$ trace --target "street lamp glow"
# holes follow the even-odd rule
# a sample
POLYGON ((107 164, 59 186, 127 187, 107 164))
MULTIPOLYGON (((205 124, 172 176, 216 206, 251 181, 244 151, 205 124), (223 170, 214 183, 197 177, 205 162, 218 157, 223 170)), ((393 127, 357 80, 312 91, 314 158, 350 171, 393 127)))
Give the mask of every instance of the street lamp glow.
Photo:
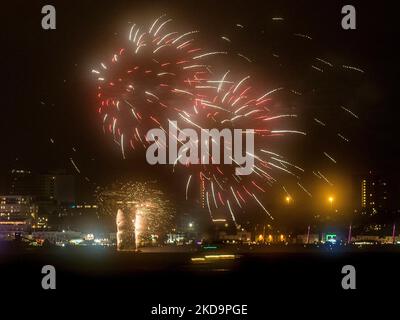
POLYGON ((333 196, 329 196, 328 199, 329 202, 330 204, 332 210, 333 208, 334 197, 333 196))
POLYGON ((289 204, 292 202, 292 198, 290 196, 286 196, 285 199, 286 203, 289 204))

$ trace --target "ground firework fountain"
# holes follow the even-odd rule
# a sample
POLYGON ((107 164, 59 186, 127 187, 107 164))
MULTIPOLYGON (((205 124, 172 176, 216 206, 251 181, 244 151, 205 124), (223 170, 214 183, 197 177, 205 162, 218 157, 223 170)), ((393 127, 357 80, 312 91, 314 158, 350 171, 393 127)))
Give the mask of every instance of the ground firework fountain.
POLYGON ((135 248, 134 225, 130 214, 122 211, 123 210, 119 209, 118 210, 116 218, 117 232, 117 249, 120 251, 133 251, 135 248))
POLYGON ((144 229, 145 223, 145 215, 143 211, 139 209, 136 210, 134 227, 135 229, 135 246, 137 251, 140 246, 141 240, 143 236, 144 229))
POLYGON ((104 189, 99 189, 97 194, 99 206, 103 213, 111 215, 116 215, 117 243, 118 250, 129 251, 133 251, 143 245, 147 245, 152 243, 156 240, 161 238, 172 229, 172 222, 175 211, 174 207, 159 188, 157 181, 145 181, 147 182, 123 183, 116 183, 104 189))

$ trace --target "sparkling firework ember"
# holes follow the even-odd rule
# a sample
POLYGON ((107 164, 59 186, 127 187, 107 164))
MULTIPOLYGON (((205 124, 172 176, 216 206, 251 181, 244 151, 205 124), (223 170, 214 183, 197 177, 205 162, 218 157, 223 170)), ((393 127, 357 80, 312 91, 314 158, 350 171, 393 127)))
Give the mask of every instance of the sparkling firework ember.
MULTIPOLYGON (((198 176, 200 181, 204 181, 205 199, 211 218, 214 219, 212 211, 225 207, 229 212, 233 221, 238 228, 239 226, 235 216, 235 210, 241 210, 249 200, 255 201, 272 220, 274 218, 261 202, 257 195, 266 192, 266 187, 272 186, 277 180, 273 171, 279 171, 299 179, 304 169, 290 162, 283 156, 265 147, 269 138, 292 134, 306 135, 306 133, 298 130, 278 129, 274 128, 276 121, 286 118, 290 120, 298 116, 294 114, 280 114, 273 110, 272 95, 283 88, 277 88, 262 94, 257 94, 249 84, 250 80, 248 76, 238 81, 229 81, 226 72, 220 80, 210 81, 213 85, 206 88, 198 88, 198 96, 207 96, 207 98, 197 98, 191 111, 179 115, 186 123, 200 130, 215 128, 221 130, 221 137, 225 136, 222 129, 247 128, 253 128, 255 135, 255 153, 251 154, 247 152, 245 156, 254 158, 254 165, 250 176, 239 176, 235 174, 233 165, 226 165, 210 164, 198 166, 191 166, 187 163, 188 167, 199 169, 198 176)), ((220 149, 221 141, 210 140, 211 150, 220 149)), ((213 153, 208 154, 209 159, 202 159, 202 163, 212 163, 213 153)), ((186 191, 189 187, 192 175, 190 175, 187 182, 186 191)), ((231 145, 227 147, 231 152, 235 146, 231 145)), ((235 162, 234 158, 230 157, 231 161, 235 162)), ((183 154, 188 150, 183 149, 183 154)))
POLYGON ((103 130, 111 133, 116 143, 120 145, 121 151, 124 158, 126 157, 127 147, 135 149, 139 146, 146 147, 147 143, 144 137, 150 128, 165 126, 167 117, 175 112, 183 112, 186 102, 185 98, 193 96, 191 84, 202 83, 203 76, 209 72, 207 66, 202 61, 210 55, 219 54, 215 52, 205 53, 193 44, 197 31, 182 33, 167 30, 172 21, 162 16, 152 23, 147 29, 134 25, 130 28, 128 44, 113 55, 109 63, 101 63, 100 68, 92 70, 98 81, 98 92, 99 106, 98 111, 103 121, 103 130))

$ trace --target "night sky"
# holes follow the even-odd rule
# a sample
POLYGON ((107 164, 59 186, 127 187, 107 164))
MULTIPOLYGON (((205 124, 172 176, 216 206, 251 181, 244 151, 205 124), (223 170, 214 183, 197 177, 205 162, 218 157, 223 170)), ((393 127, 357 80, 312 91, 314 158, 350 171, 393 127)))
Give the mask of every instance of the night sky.
MULTIPOLYGON (((298 88, 310 88, 314 82, 322 93, 311 105, 307 99, 300 107, 310 114, 316 113, 328 123, 333 123, 338 130, 344 130, 352 141, 344 148, 322 138, 316 139, 306 152, 313 158, 313 151, 328 143, 340 160, 338 167, 341 175, 348 176, 362 174, 371 169, 399 179, 397 168, 400 158, 398 136, 399 109, 397 105, 398 61, 397 41, 399 28, 392 1, 368 4, 351 1, 357 11, 357 30, 343 30, 340 26, 342 5, 340 1, 222 1, 103 1, 80 1, 12 1, 2 5, 2 98, 0 177, 4 178, 9 169, 19 167, 43 172, 53 169, 65 168, 69 172, 75 172, 68 159, 73 158, 85 176, 98 183, 122 176, 149 176, 168 178, 172 175, 163 168, 151 168, 144 162, 144 155, 134 155, 124 162, 118 147, 102 132, 101 121, 96 112, 96 84, 90 71, 113 52, 129 30, 129 21, 149 22, 164 13, 173 18, 183 30, 201 30, 203 41, 213 47, 220 46, 220 35, 234 34, 237 22, 246 27, 233 45, 254 60, 248 71, 265 82, 284 82, 298 88), (351 65, 365 70, 364 74, 341 69, 324 78, 304 67, 307 57, 323 57, 337 65, 351 65), (41 7, 46 4, 55 5, 57 12, 57 30, 41 30, 41 7), (359 115, 359 120, 352 118, 337 109, 341 104, 347 106, 359 115), (313 41, 296 38, 293 33, 312 35, 313 41), (271 22, 271 18, 278 16, 286 18, 281 24, 271 22), (272 57, 273 52, 280 55, 281 63, 272 57)), ((182 187, 183 182, 179 177, 169 183, 182 187)), ((316 124, 302 123, 312 131, 316 124)))

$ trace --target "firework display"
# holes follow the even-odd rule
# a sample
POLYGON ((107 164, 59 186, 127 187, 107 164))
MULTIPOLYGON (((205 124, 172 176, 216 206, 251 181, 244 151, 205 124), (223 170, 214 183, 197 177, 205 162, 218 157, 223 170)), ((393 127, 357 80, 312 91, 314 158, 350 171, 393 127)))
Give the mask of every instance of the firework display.
POLYGON ((165 126, 167 117, 174 112, 182 110, 187 102, 183 97, 194 96, 190 91, 192 83, 201 83, 203 75, 209 72, 202 58, 214 53, 203 53, 201 48, 195 46, 194 42, 197 31, 190 31, 185 33, 169 32, 167 27, 172 23, 172 19, 167 19, 163 16, 154 21, 151 25, 145 28, 134 25, 130 28, 127 45, 113 55, 110 62, 101 63, 99 68, 91 70, 97 76, 99 106, 98 111, 103 120, 104 130, 109 132, 120 146, 123 157, 125 157, 127 148, 136 149, 141 146, 147 146, 145 135, 150 128, 165 126))
POLYGON ((134 244, 138 247, 143 243, 151 244, 159 239, 164 237, 173 224, 175 209, 169 200, 167 200, 163 192, 157 188, 157 181, 146 181, 144 182, 126 183, 118 182, 108 187, 97 190, 97 197, 100 209, 105 214, 113 216, 116 215, 117 230, 120 237, 118 241, 119 246, 124 249, 131 249, 134 244))
MULTIPOLYGON (((297 135, 306 139, 308 134, 305 130, 300 129, 296 122, 301 111, 283 107, 284 101, 277 101, 277 96, 283 92, 298 97, 303 96, 300 90, 278 86, 264 88, 250 75, 239 77, 236 71, 229 70, 220 74, 220 65, 214 64, 211 58, 216 56, 229 57, 239 57, 245 63, 252 63, 252 59, 241 53, 219 50, 211 51, 203 50, 197 45, 196 38, 198 31, 179 33, 171 29, 172 20, 162 16, 145 28, 135 25, 130 28, 128 36, 128 45, 113 55, 110 63, 101 63, 100 68, 91 71, 97 76, 99 106, 98 111, 102 117, 104 131, 109 132, 120 147, 124 160, 127 155, 127 147, 135 151, 139 145, 145 148, 150 144, 145 135, 150 129, 158 128, 166 133, 172 122, 178 134, 185 128, 190 128, 199 132, 212 129, 222 130, 249 129, 254 130, 254 152, 246 152, 245 157, 251 157, 254 164, 250 176, 237 176, 233 170, 239 165, 231 156, 230 164, 213 164, 213 154, 208 153, 206 159, 199 159, 195 164, 188 161, 182 165, 187 174, 185 195, 187 200, 190 187, 195 183, 200 184, 202 189, 202 199, 213 221, 215 217, 214 212, 224 211, 239 229, 240 223, 236 214, 243 211, 249 201, 257 205, 269 219, 274 219, 263 200, 268 189, 275 184, 282 188, 287 198, 291 196, 284 184, 279 181, 280 176, 284 175, 292 179, 296 188, 310 198, 312 194, 301 180, 307 169, 276 150, 271 142, 272 137, 289 137, 297 135)), ((323 73, 325 68, 333 68, 333 63, 321 58, 315 58, 311 68, 318 73, 323 73)), ((328 185, 333 185, 322 169, 311 170, 311 176, 328 185)), ((329 152, 321 151, 320 156, 336 165, 337 159, 329 152)), ((189 141, 189 147, 180 149, 176 159, 184 158, 192 142, 189 141)), ((310 36, 296 32, 293 36, 306 41, 313 40, 310 36)), ((320 127, 327 127, 324 122, 315 117, 311 120, 320 127)), ((220 141, 211 141, 209 147, 220 148, 220 141)), ((358 68, 343 65, 344 70, 364 71, 358 68)), ((347 143, 349 139, 340 132, 336 136, 347 143)), ((231 45, 232 39, 222 35, 222 41, 231 45)), ((342 106, 341 109, 358 118, 351 110, 342 106)), ((162 141, 158 141, 162 148, 167 149, 167 144, 162 141)), ((237 23, 236 28, 243 29, 243 25, 237 23)), ((179 161, 174 161, 174 172, 179 161)), ((233 151, 233 146, 228 146, 229 151, 233 151)), ((272 21, 282 21, 275 17, 272 21)), ((278 54, 273 54, 274 58, 279 58, 278 54)))
MULTIPOLYGON (((246 204, 248 200, 253 200, 262 208, 269 218, 274 218, 260 201, 257 194, 266 192, 266 188, 276 182, 274 171, 278 170, 299 179, 299 175, 305 170, 300 167, 288 161, 285 157, 269 149, 265 139, 271 137, 292 134, 306 135, 306 133, 298 130, 280 129, 274 129, 274 121, 286 118, 296 118, 297 114, 280 114, 273 110, 273 94, 283 88, 277 88, 261 94, 257 94, 250 84, 249 75, 238 81, 229 80, 227 71, 220 80, 208 81, 214 85, 203 89, 199 89, 199 95, 207 94, 207 99, 197 99, 192 111, 186 115, 180 113, 179 116, 187 123, 202 130, 206 128, 231 129, 239 128, 243 129, 254 128, 255 149, 253 153, 246 152, 245 156, 253 158, 253 166, 251 174, 247 176, 240 176, 235 173, 232 165, 219 165, 215 164, 197 166, 199 179, 205 182, 205 199, 211 218, 213 218, 213 210, 217 210, 222 207, 228 210, 235 225, 239 226, 235 216, 234 210, 241 210, 246 204)), ((217 146, 220 141, 211 141, 212 147, 217 146)), ((190 183, 191 175, 187 182, 187 188, 190 183)), ((231 157, 234 166, 236 160, 231 157)), ((209 153, 208 157, 212 158, 213 154, 209 153)), ((232 144, 229 149, 235 149, 232 144)))

